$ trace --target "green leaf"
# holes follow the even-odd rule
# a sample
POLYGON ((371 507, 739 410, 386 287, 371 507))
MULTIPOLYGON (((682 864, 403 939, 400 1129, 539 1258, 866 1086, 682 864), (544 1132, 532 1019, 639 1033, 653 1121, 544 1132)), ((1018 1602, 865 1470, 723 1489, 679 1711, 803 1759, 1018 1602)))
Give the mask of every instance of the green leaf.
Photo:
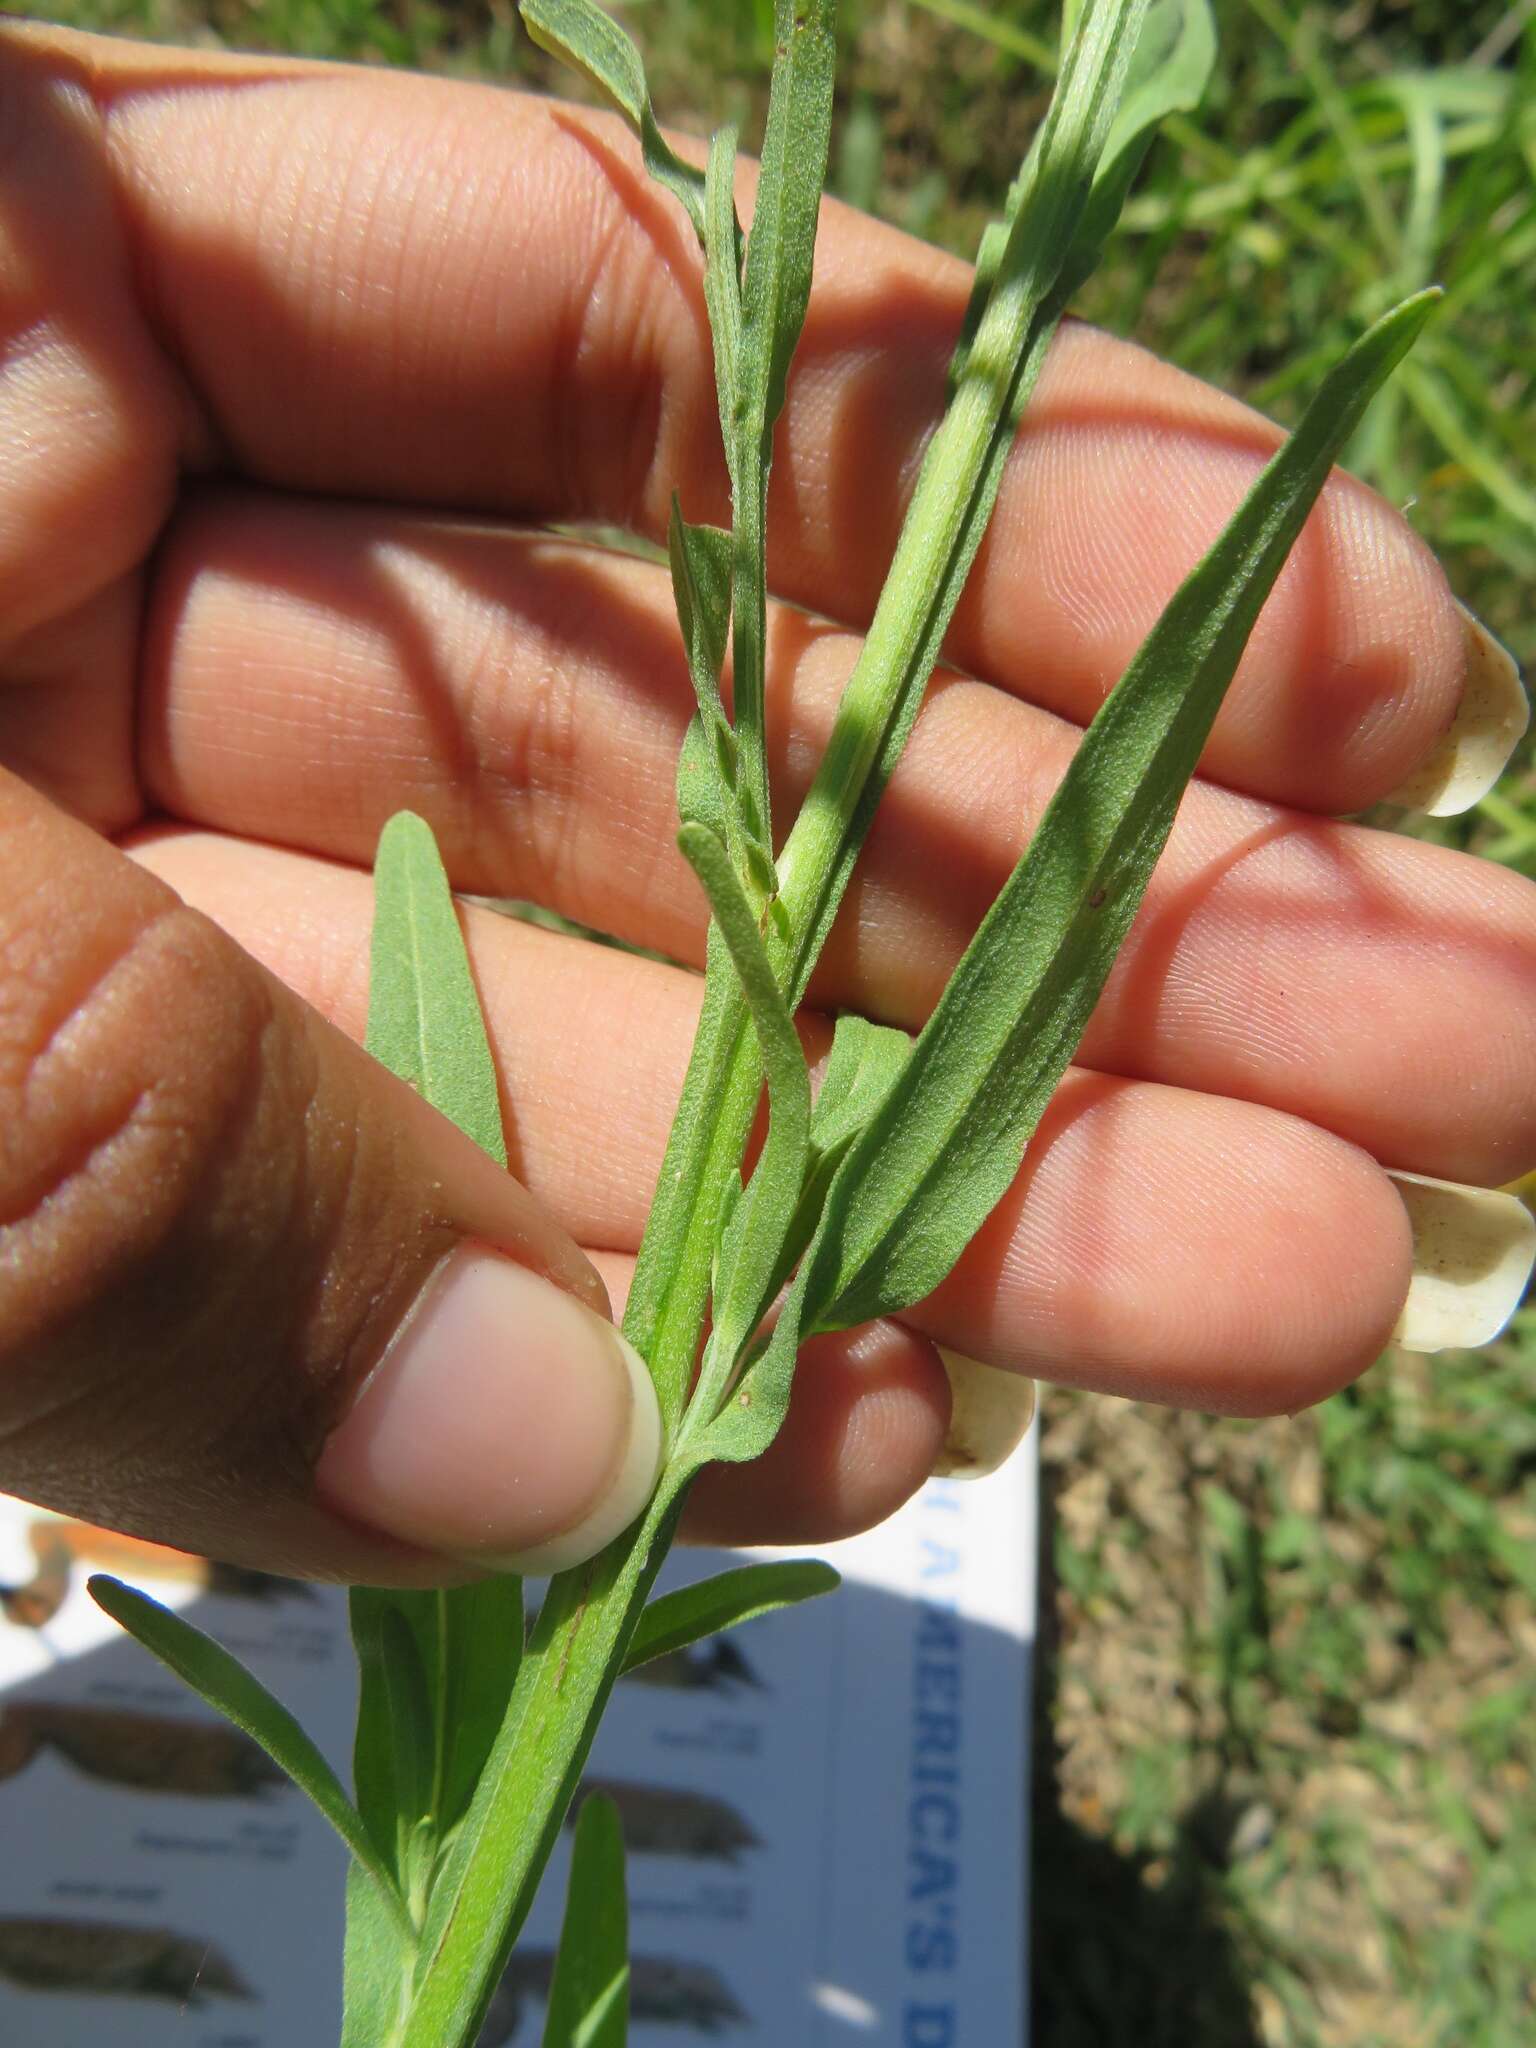
POLYGON ((1098 182, 1114 174, 1121 156, 1171 113, 1195 111, 1210 84, 1217 52, 1217 31, 1210 0, 1152 0, 1130 69, 1125 97, 1108 143, 1098 182))
POLYGON ((1157 130, 1170 114, 1192 112, 1203 98, 1214 69, 1217 43, 1215 24, 1208 0, 1152 0, 1136 45, 1123 98, 1096 173, 1090 203, 1079 226, 1059 291, 1068 298, 1095 269, 1106 241, 1120 215, 1129 190, 1157 130))
POLYGON ((837 1155, 870 1119, 888 1093, 911 1055, 913 1040, 905 1031, 873 1023, 852 1012, 836 1018, 830 1055, 813 1111, 810 1140, 815 1151, 824 1157, 837 1155))
POLYGON ((499 1575, 464 1588, 406 1592, 354 1586, 349 1596, 353 1643, 361 1674, 353 1764, 357 1803, 374 1836, 393 1845, 400 1882, 409 1891, 424 1837, 417 1824, 427 1819, 434 1854, 464 1815, 507 1710, 523 1652, 522 1581, 499 1575), (416 1681, 404 1666, 412 1663, 426 1689, 426 1727, 416 1681))
POLYGON ((385 825, 377 851, 367 1048, 376 1058, 409 1083, 504 1167, 506 1155, 495 1069, 451 891, 430 827, 412 812, 400 812, 385 825))
POLYGON ((500 1574, 468 1586, 437 1593, 441 1650, 441 1723, 447 1734, 440 1771, 439 1810, 444 1832, 456 1825, 470 1804, 481 1771, 498 1733, 519 1672, 524 1643, 524 1617, 521 1579, 500 1574))
POLYGON ((815 236, 829 145, 836 56, 833 0, 775 0, 775 32, 777 47, 755 207, 747 245, 742 294, 742 416, 760 437, 769 432, 782 409, 789 365, 803 326, 811 284, 815 236))
POLYGON ((840 1574, 828 1564, 810 1559, 752 1564, 732 1569, 652 1599, 644 1611, 622 1666, 625 1673, 723 1631, 834 1590, 840 1583, 840 1574))
POLYGON ((719 1410, 708 1422, 691 1450, 700 1462, 748 1463, 756 1459, 774 1442, 788 1412, 805 1313, 808 1284, 813 1271, 812 1254, 805 1257, 781 1307, 766 1346, 749 1364, 719 1410))
POLYGON ((400 1601, 386 1601, 379 1609, 379 1632, 392 1747, 397 1838, 396 1865, 408 1902, 414 1899, 425 1884, 435 1852, 436 1832, 434 1803, 437 1748, 433 1699, 429 1696, 427 1668, 415 1628, 400 1601))
POLYGON ((1293 435, 1272 459, 1220 539, 1176 593, 1087 733, 1029 848, 980 927, 878 1114, 851 1148, 832 1185, 822 1233, 809 1259, 806 1330, 843 1327, 907 1307, 938 1286, 1012 1180, 1026 1143, 1075 1048, 1129 927, 1254 621, 1338 453, 1371 396, 1411 344, 1432 309, 1433 293, 1401 305, 1364 335, 1325 381, 1293 435))
MULTIPOLYGON (((805 171, 826 161, 824 61, 832 54, 828 0, 806 0, 798 20, 778 1, 779 53, 771 95, 770 141, 759 186, 752 288, 754 374, 747 372, 738 227, 731 188, 733 136, 716 137, 705 182, 705 289, 715 338, 716 379, 727 462, 733 489, 732 646, 737 760, 735 819, 742 840, 740 865, 768 897, 775 937, 787 935, 786 915, 777 901, 762 719, 766 602, 765 516, 771 433, 768 409, 775 362, 787 364, 791 329, 803 315, 810 260, 819 195, 805 171), (782 250, 772 238, 788 231, 782 250)), ((717 1226, 762 1084, 752 1033, 723 945, 712 945, 699 1030, 626 1307, 624 1329, 650 1363, 669 1432, 677 1424, 696 1365, 702 1315, 717 1261, 717 1226)), ((732 811, 719 799, 702 720, 689 727, 678 775, 679 810, 684 822, 705 825, 732 850, 732 811)))
POLYGON ((676 798, 680 823, 699 825, 724 842, 729 838, 735 810, 725 780, 718 744, 702 714, 695 712, 686 729, 677 767, 676 798))
POLYGON ((735 798, 736 742, 720 698, 719 682, 730 626, 732 537, 718 528, 685 523, 674 492, 669 523, 668 547, 673 593, 698 707, 679 766, 679 811, 685 821, 703 822, 729 843, 738 811, 735 798))
POLYGON ((354 1772, 358 1806, 380 1839, 394 1836, 397 1815, 407 1832, 425 1816, 440 1840, 462 1816, 504 1714, 521 1659, 523 1638, 521 1581, 499 1575, 465 1587, 407 1592, 355 1586, 349 1595, 353 1638, 361 1675, 354 1772))
POLYGON ((852 1013, 837 1018, 828 1065, 812 1112, 810 1157, 797 1212, 766 1290, 768 1300, 778 1292, 817 1231, 833 1179, 851 1142, 875 1115, 910 1056, 913 1042, 906 1032, 872 1023, 852 1013))
POLYGON ((668 548, 674 596, 700 713, 711 726, 727 726, 718 684, 730 627, 732 548, 731 535, 708 525, 691 525, 683 520, 675 491, 669 521, 668 548))
POLYGON ((397 1788, 395 1731, 393 1725, 383 1623, 384 1614, 414 1596, 355 1585, 349 1591, 349 1616, 353 1646, 359 1669, 359 1693, 353 1752, 353 1779, 356 1804, 373 1837, 387 1848, 397 1878, 404 1884, 405 1876, 399 1815, 403 1793, 397 1788))
MULTIPOLYGON (((349 1604, 361 1678, 354 1770, 359 1805, 377 1838, 395 1843, 400 1880, 409 1885, 408 1860, 424 1845, 437 1846, 465 1811, 514 1684, 523 1642, 522 1588, 516 1578, 500 1577, 454 1591, 399 1592, 355 1587, 349 1604)), ((429 827, 407 812, 384 828, 377 861, 368 1048, 505 1165, 494 1068, 453 902, 429 827)))
POLYGON ((381 1889, 398 1921, 406 1925, 404 1907, 379 1846, 323 1755, 290 1712, 228 1651, 173 1611, 111 1576, 98 1574, 87 1579, 87 1590, 98 1606, 228 1720, 252 1738, 309 1797, 381 1889))
POLYGON ((564 1921, 554 1969, 542 2048, 624 2048, 628 2019, 628 1925, 622 1832, 617 1805, 605 1795, 593 1793, 584 1800, 577 1818, 564 1921))
POLYGON ((717 528, 684 522, 675 492, 669 525, 669 557, 675 601, 699 709, 686 735, 678 773, 678 800, 681 822, 703 824, 727 844, 738 873, 762 905, 772 901, 778 889, 770 850, 737 793, 738 752, 736 738, 720 699, 719 682, 731 620, 733 537, 717 528))
POLYGON ((344 2015, 340 2048, 380 2048, 396 2039, 396 2026, 407 2004, 415 1950, 380 1884, 354 1860, 348 1867, 343 1965, 344 2015))
POLYGON ((808 1069, 798 1034, 779 990, 753 914, 723 844, 702 826, 685 824, 679 835, 680 847, 698 875, 746 999, 761 1048, 768 1081, 770 1116, 768 1135, 753 1175, 734 1213, 720 1256, 714 1330, 700 1382, 699 1402, 706 1405, 764 1313, 805 1180, 810 1141, 811 1101, 808 1069))
MULTIPOLYGON (((1067 296, 1091 273, 1155 131, 1170 114, 1192 112, 1203 97, 1214 68, 1217 35, 1209 0, 1152 0, 1130 65, 1125 94, 1096 175, 1092 200, 1063 273, 1067 296)), ((959 381, 1013 222, 1025 198, 1037 155, 1033 149, 1008 193, 1003 217, 984 231, 977 259, 975 280, 950 370, 951 390, 959 381)), ((1034 60, 1049 65, 1050 53, 1014 26, 955 0, 919 0, 919 4, 1002 46, 1031 54, 1034 60)), ((1066 8, 1063 19, 1063 42, 1070 42, 1080 9, 1066 8)))
POLYGON ((742 289, 742 323, 733 422, 726 433, 734 500, 733 677, 735 724, 741 761, 738 793, 751 838, 772 849, 764 722, 766 615, 766 500, 774 424, 783 408, 788 368, 803 325, 811 286, 816 228, 828 153, 835 65, 834 0, 775 0, 776 52, 754 214, 747 242, 742 289))
POLYGON ((744 246, 734 198, 734 177, 738 130, 727 124, 712 136, 706 174, 705 199, 705 292, 715 363, 718 406, 727 462, 735 479, 735 426, 739 396, 742 337, 741 275, 744 246))
POLYGON ((639 50, 613 19, 589 0, 519 0, 519 13, 532 41, 589 79, 627 119, 640 140, 647 173, 674 195, 685 209, 702 244, 705 234, 703 174, 677 156, 663 138, 653 112, 639 50))

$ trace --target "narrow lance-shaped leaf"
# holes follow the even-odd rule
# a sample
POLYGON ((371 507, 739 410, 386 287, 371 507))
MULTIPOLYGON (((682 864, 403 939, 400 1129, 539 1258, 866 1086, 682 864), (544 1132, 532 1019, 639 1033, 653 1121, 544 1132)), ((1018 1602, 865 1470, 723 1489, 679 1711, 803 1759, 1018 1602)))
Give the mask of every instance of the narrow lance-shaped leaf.
POLYGON ((684 522, 675 492, 669 517, 668 552, 674 599, 697 704, 697 738, 691 728, 678 778, 678 803, 683 821, 701 822, 727 840, 738 812, 735 796, 736 742, 720 696, 719 682, 730 626, 732 537, 720 529, 684 522))
POLYGON ((729 1393, 729 1397, 706 1426, 691 1451, 702 1462, 748 1463, 760 1456, 775 1440, 788 1412, 802 1331, 806 1328, 805 1307, 817 1239, 812 1244, 778 1310, 772 1332, 729 1393))
POLYGON ((455 1826, 470 1804, 482 1768, 499 1731, 517 1676, 523 1652, 524 1618, 521 1580, 511 1575, 495 1575, 473 1585, 436 1592, 442 1648, 442 1723, 446 1736, 438 1768, 437 1809, 442 1832, 455 1826))
POLYGON ((552 1980, 542 2048, 625 2048, 628 2016, 628 1923, 622 1830, 617 1806, 605 1795, 593 1793, 583 1801, 577 1819, 563 1925, 552 1980))
POLYGON ((719 528, 685 522, 674 492, 669 522, 668 548, 673 590, 699 710, 712 726, 729 727, 718 688, 730 626, 731 536, 719 528))
POLYGON ((398 1921, 407 1925, 402 1901, 384 1857, 324 1756, 291 1713, 227 1650, 175 1612, 111 1576, 97 1574, 87 1580, 87 1590, 98 1606, 228 1720, 249 1735, 310 1798, 372 1878, 398 1921))
MULTIPOLYGON (((385 825, 377 857, 368 1047, 503 1165, 506 1159, 493 1059, 451 892, 429 826, 408 812, 385 825)), ((522 1649, 523 1618, 520 1582, 504 1575, 461 1590, 407 1593, 353 1589, 353 1631, 362 1673, 355 1766, 359 1803, 377 1834, 378 1816, 402 1797, 393 1764, 399 1734, 393 1729, 381 1630, 392 1629, 384 1614, 397 1609, 416 1644, 429 1695, 432 1736, 428 1797, 424 1805, 439 1836, 456 1822, 467 1804, 514 1682, 522 1649)))
POLYGON ((735 814, 733 799, 726 786, 718 742, 703 714, 695 712, 685 731, 676 772, 676 802, 680 822, 703 826, 724 842, 728 840, 735 814))
POLYGON ((913 1041, 908 1034, 893 1027, 878 1025, 854 1013, 845 1013, 835 1020, 831 1050, 813 1111, 811 1131, 812 1149, 821 1156, 837 1155, 879 1107, 910 1057, 913 1041))
POLYGON ((838 1020, 823 1086, 813 1112, 811 1159, 804 1192, 781 1256, 769 1279, 768 1296, 777 1293, 803 1250, 810 1246, 779 1310, 772 1334, 707 1429, 702 1446, 704 1457, 724 1462, 749 1462, 771 1445, 787 1414, 805 1318, 807 1291, 817 1267, 817 1251, 833 1214, 839 1173, 854 1140, 878 1115, 910 1057, 913 1043, 904 1033, 850 1016, 838 1020))
MULTIPOLYGON (((348 1602, 360 1679, 353 1771, 358 1804, 376 1838, 393 1842, 397 1875, 410 1892, 423 1884, 445 1834, 462 1814, 502 1717, 521 1656, 523 1625, 520 1583, 511 1577, 455 1591, 399 1592, 354 1587, 348 1602)), ((429 826, 408 812, 386 824, 377 853, 368 1048, 503 1165, 506 1157, 492 1055, 451 892, 429 826)))
POLYGON ((414 1087, 504 1167, 506 1158, 495 1070, 452 896, 430 827, 412 812, 400 812, 385 825, 377 850, 367 1049, 414 1087))
POLYGON ((743 292, 743 414, 761 434, 770 430, 783 407, 788 370, 803 324, 810 292, 815 236, 829 143, 836 59, 833 0, 775 0, 775 34, 780 56, 774 66, 756 201, 747 245, 743 292))
POLYGON ((1068 298, 1096 268, 1104 245, 1119 217, 1128 193, 1158 129, 1170 114, 1192 112, 1202 101, 1214 70, 1217 46, 1215 20, 1208 0, 1152 0, 1131 64, 1125 92, 1098 169, 1088 207, 1079 226, 1059 290, 1068 298))
POLYGON ((353 1587, 348 1608, 360 1679, 353 1768, 356 1803, 376 1838, 394 1843, 400 1880, 407 1889, 429 1834, 434 1855, 469 1805, 481 1768, 501 1726, 522 1656, 524 1625, 520 1579, 499 1575, 463 1588, 408 1591, 353 1587), (426 1687, 425 1717, 419 1690, 426 1687))
POLYGON ((978 333, 950 408, 928 448, 891 568, 855 668, 844 691, 826 752, 779 862, 781 892, 797 944, 787 994, 797 1002, 829 931, 879 800, 907 738, 994 505, 1017 420, 1038 373, 1061 305, 1054 293, 1091 194, 1093 180, 1114 120, 1146 0, 1094 0, 1072 45, 1040 137, 1030 200, 1012 224, 978 333))
POLYGON ((1425 323, 1435 295, 1424 293, 1377 322, 1330 374, 1293 435, 1273 458, 1219 541, 1177 592, 1087 733, 1029 848, 976 934, 878 1115, 850 1150, 829 1195, 823 1232, 807 1262, 806 1330, 846 1326, 907 1307, 937 1287, 1012 1180, 1030 1134, 1078 1042, 1138 905, 1254 621, 1336 457, 1365 405, 1425 323))
POLYGON ((378 2048, 395 2038, 396 2024, 406 2005, 415 1957, 414 1930, 402 1925, 379 1882, 355 1858, 349 1865, 346 1888, 346 1916, 343 1960, 344 2018, 339 2048, 378 2048))
POLYGON ((735 868, 759 906, 773 902, 778 890, 771 852, 738 792, 738 744, 720 698, 719 681, 731 619, 733 539, 719 528, 684 522, 675 493, 669 526, 669 557, 674 595, 698 705, 698 731, 685 741, 686 759, 680 759, 678 781, 679 814, 682 822, 704 824, 728 845, 735 868))
POLYGON ((400 1852, 394 1737, 390 1714, 389 1689, 385 1669, 381 1616, 393 1596, 375 1589, 356 1587, 349 1590, 348 1606, 352 1643, 359 1670, 359 1694, 353 1746, 353 1787, 356 1804, 372 1834, 384 1847, 397 1877, 404 1882, 400 1852))
POLYGON ((828 1564, 812 1560, 774 1561, 738 1567, 654 1598, 644 1610, 622 1667, 626 1673, 723 1631, 834 1590, 841 1583, 839 1573, 828 1564))
MULTIPOLYGON (((522 1650, 522 1592, 517 1579, 502 1578, 455 1591, 399 1592, 353 1587, 348 1601, 360 1680, 353 1769, 358 1804, 374 1837, 390 1843, 400 1883, 420 1911, 446 1834, 464 1810, 506 1708, 522 1650)), ((505 1156, 493 1061, 448 882, 428 827, 407 813, 385 828, 378 857, 368 1044, 373 1052, 503 1164, 505 1156)), ((393 2037, 408 1996, 416 1946, 392 1942, 374 1885, 354 1870, 348 1888, 343 2048, 367 2048, 393 2037)))
POLYGON ((906 1032, 875 1024, 850 1012, 836 1019, 830 1057, 812 1113, 809 1161, 797 1211, 764 1291, 765 1302, 777 1295, 816 1231, 831 1182, 850 1144, 876 1112, 911 1053, 913 1040, 906 1032))
POLYGON ((359 1681, 353 1748, 353 1784, 357 1805, 373 1837, 388 1845, 389 1858, 404 1897, 420 1902, 418 1887, 441 1839, 435 1821, 433 1790, 446 1729, 435 1692, 425 1692, 427 1668, 413 1629, 414 1606, 435 1596, 355 1586, 349 1590, 349 1618, 359 1681), (401 1669, 402 1656, 411 1668, 401 1669))
POLYGON ((629 122, 640 140, 647 172, 675 196, 684 207, 702 244, 704 237, 704 175, 676 155, 663 138, 654 115, 640 54, 632 40, 606 12, 589 0, 520 0, 519 11, 531 40, 587 77, 629 122))
POLYGON ((727 462, 734 484, 736 420, 739 399, 743 317, 741 281, 743 242, 733 194, 738 130, 728 123, 713 135, 707 164, 705 192, 705 292, 715 364, 718 407, 727 462))
POLYGON ((810 293, 817 220, 829 146, 835 65, 834 0, 775 0, 775 60, 753 220, 746 247, 734 426, 727 433, 734 497, 733 668, 735 723, 741 760, 740 797, 755 839, 771 843, 764 721, 766 613, 766 495, 774 424, 783 408, 788 368, 802 329, 810 293))
MULTIPOLYGON (((1192 111, 1202 99, 1214 66, 1217 34, 1208 0, 1151 0, 1129 71, 1125 93, 1094 180, 1092 196, 1076 235, 1056 296, 1065 301, 1091 272, 1158 126, 1170 113, 1192 111)), ((1033 148, 1007 194, 1003 216, 983 232, 971 294, 948 376, 952 391, 960 380, 1015 219, 1026 196, 1037 160, 1033 148)), ((1069 14, 1063 25, 1064 40, 1069 39, 1074 25, 1069 14)), ((978 33, 986 33, 982 16, 977 23, 978 33)))
POLYGON ((400 1603, 383 1604, 379 1617, 383 1674, 388 1698, 397 1827, 396 1863, 409 1902, 431 1861, 435 1846, 434 1780, 439 1736, 434 1724, 434 1708, 440 1713, 442 1701, 429 1692, 428 1674, 418 1637, 400 1603))
POLYGON ((718 1389, 713 1381, 727 1369, 762 1315, 771 1278, 799 1201, 807 1163, 811 1114, 809 1075, 798 1035, 773 975, 755 919, 723 846, 715 836, 697 825, 682 828, 678 843, 698 876, 744 992, 760 1043, 768 1079, 770 1115, 768 1136, 750 1182, 735 1211, 720 1261, 720 1290, 715 1303, 715 1323, 698 1397, 705 1405, 718 1389))

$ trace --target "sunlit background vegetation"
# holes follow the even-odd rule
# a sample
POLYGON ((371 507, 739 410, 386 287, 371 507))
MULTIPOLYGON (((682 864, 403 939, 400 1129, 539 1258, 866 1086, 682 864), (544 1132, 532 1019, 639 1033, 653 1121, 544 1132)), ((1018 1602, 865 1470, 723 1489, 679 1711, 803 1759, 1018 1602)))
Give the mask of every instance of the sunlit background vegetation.
MULTIPOLYGON (((1085 1396, 1049 1395, 1044 1440, 1053 1550, 1042 1618, 1048 1652, 1037 1709, 1035 2023, 1040 2048, 1517 2048, 1536 2037, 1536 1318, 1528 1309, 1489 1354, 1388 1360, 1358 1387, 1295 1421, 1220 1425, 1085 1396)), ((1209 104, 1160 142, 1113 253, 1079 310, 1287 418, 1349 334, 1392 299, 1430 279, 1447 287, 1445 310, 1356 439, 1351 463, 1402 507, 1442 554, 1458 591, 1530 665, 1536 657, 1536 5, 1446 0, 1217 0, 1223 56, 1209 104)), ((996 206, 1044 103, 1058 11, 1035 0, 842 0, 845 51, 833 183, 844 198, 964 253, 996 206)), ((504 0, 65 0, 47 12, 76 24, 551 84, 504 0)), ((683 127, 760 119, 772 46, 772 0, 635 0, 619 9, 643 42, 658 104, 683 127)), ((1536 875, 1536 778, 1528 749, 1497 793, 1440 834, 1536 875)))

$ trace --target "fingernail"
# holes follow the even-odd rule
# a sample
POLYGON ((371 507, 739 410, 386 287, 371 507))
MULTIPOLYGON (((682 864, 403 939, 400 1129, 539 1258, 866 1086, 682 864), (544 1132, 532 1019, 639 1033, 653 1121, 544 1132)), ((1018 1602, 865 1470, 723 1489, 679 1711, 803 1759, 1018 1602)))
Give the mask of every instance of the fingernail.
POLYGON ((565 1292, 515 1262, 479 1248, 463 1248, 444 1262, 321 1454, 316 1480, 324 1500, 346 1515, 397 1539, 491 1569, 535 1573, 561 1571, 596 1554, 640 1513, 655 1487, 660 1468, 661 1426, 654 1389, 643 1361, 616 1329, 565 1292))
POLYGON ((1385 801, 1433 816, 1452 816, 1468 810, 1494 787, 1529 724, 1530 706, 1518 666, 1510 652, 1464 607, 1458 605, 1464 623, 1466 666, 1464 689, 1454 720, 1431 756, 1385 801))
POLYGON ((1027 1433, 1036 1405, 1036 1389, 1033 1379, 994 1367, 936 1346, 949 1381, 952 1399, 950 1426, 932 1472, 935 1477, 981 1478, 1002 1467, 1027 1433))
POLYGON ((1399 1172, 1388 1173, 1408 1211, 1412 1236, 1412 1280, 1392 1341, 1405 1350, 1428 1353, 1451 1348, 1472 1349, 1494 1340, 1518 1307, 1536 1261, 1536 1219, 1513 1194, 1399 1172))

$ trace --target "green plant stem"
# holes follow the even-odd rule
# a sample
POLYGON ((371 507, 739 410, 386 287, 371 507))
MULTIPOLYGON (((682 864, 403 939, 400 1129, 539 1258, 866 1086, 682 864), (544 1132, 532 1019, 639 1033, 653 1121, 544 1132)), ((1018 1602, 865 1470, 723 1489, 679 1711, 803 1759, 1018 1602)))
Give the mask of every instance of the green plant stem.
MULTIPOLYGON (((922 641, 931 637, 932 593, 946 584, 969 508, 986 475, 999 419, 1011 396, 1002 372, 988 369, 983 345, 988 336, 985 322, 969 370, 932 444, 869 631, 842 698, 831 739, 780 860, 781 893, 791 928, 806 940, 828 929, 846 881, 839 858, 861 809, 868 809, 871 781, 888 744, 902 682, 919 660, 922 641)), ((796 961, 795 984, 809 974, 810 960, 796 961)), ((1037 372, 1045 347, 1039 346, 1030 367, 1037 372)))
POLYGON ((410 2003, 388 2048, 469 2048, 526 1915, 639 1618, 667 1550, 694 1467, 672 1467, 641 1523, 585 1567, 553 1579, 526 1650, 511 1709, 480 1781, 458 1850, 459 1870, 445 1869, 439 1891, 453 1901, 442 1925, 429 1917, 410 2003), (530 1809, 544 1816, 540 1828, 525 1825, 530 1809), (473 2001, 460 1988, 475 1986, 473 2001))
POLYGON ((734 728, 740 749, 738 794, 744 806, 749 831, 765 849, 772 846, 765 733, 766 591, 760 567, 764 559, 767 491, 767 467, 762 439, 749 431, 739 437, 733 472, 733 560, 731 662, 734 728))
MULTIPOLYGON (((876 803, 909 731, 997 493, 1016 422, 1034 383, 1062 308, 1055 286, 1068 266, 1092 171, 1101 150, 1142 10, 1134 0, 1102 14, 1067 68, 1087 85, 1066 116, 1054 105, 1046 129, 1070 123, 1072 139, 1040 180, 1030 208, 1016 221, 950 407, 929 448, 864 649, 842 697, 831 741, 779 863, 783 920, 770 922, 763 939, 790 1008, 798 1004, 835 915, 876 803)), ((653 1370, 672 1441, 682 1414, 703 1328, 716 1230, 730 1175, 736 1173, 762 1086, 762 1061, 723 948, 712 946, 701 1022, 638 1263, 624 1329, 653 1370)), ((738 505, 749 497, 745 479, 737 476, 738 505)))

